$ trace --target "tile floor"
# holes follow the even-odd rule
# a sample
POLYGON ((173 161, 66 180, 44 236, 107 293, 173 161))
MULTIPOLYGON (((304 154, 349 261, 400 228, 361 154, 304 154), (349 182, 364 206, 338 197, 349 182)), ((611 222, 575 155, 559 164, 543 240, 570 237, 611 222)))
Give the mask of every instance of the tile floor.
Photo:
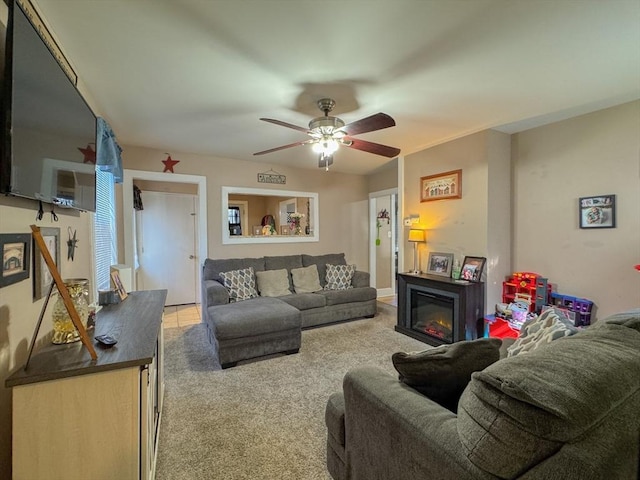
POLYGON ((201 322, 200 311, 200 304, 189 304, 187 305, 168 306, 164 308, 164 319, 163 323, 165 328, 183 327, 199 323, 201 322))

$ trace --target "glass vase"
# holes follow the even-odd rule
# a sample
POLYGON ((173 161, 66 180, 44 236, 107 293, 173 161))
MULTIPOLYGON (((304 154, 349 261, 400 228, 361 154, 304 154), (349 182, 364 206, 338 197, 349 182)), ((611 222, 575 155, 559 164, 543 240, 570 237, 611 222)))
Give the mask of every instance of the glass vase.
MULTIPOLYGON (((58 292, 56 301, 54 305, 52 317, 53 323, 53 334, 52 343, 57 344, 63 344, 72 343, 80 340, 80 334, 73 323, 64 303, 62 295, 58 292)), ((88 279, 68 279, 64 281, 74 306, 83 325, 86 329, 89 310, 88 296, 89 298, 88 279)))

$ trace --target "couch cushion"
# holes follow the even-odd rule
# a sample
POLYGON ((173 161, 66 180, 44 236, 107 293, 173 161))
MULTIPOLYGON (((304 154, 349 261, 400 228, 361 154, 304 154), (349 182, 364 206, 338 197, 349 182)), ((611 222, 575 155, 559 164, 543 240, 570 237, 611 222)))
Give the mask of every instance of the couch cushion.
POLYGON ((492 364, 483 371, 474 374, 458 405, 458 432, 469 460, 480 468, 502 478, 514 478, 559 449, 563 443, 578 439, 594 428, 614 409, 640 391, 640 332, 622 325, 604 324, 555 341, 528 354, 509 357, 492 364), (495 451, 510 451, 510 456, 495 455, 495 451))
POLYGON ((229 292, 230 302, 235 302, 250 299, 258 296, 256 288, 253 268, 249 267, 244 269, 228 271, 229 272, 220 272, 223 282, 223 284, 229 292))
POLYGON ((345 290, 323 290, 317 293, 324 297, 327 306, 351 303, 354 302, 365 302, 371 300, 375 300, 377 297, 376 289, 372 287, 360 287, 358 288, 352 288, 345 290))
POLYGON ((346 261, 344 253, 338 253, 336 254, 329 254, 313 256, 311 255, 303 254, 302 257, 303 266, 308 266, 314 264, 317 266, 319 279, 322 286, 326 284, 326 264, 341 265, 346 265, 346 261))
POLYGON ((203 268, 203 280, 215 280, 223 284, 223 282, 219 272, 225 272, 242 269, 249 267, 253 268, 254 272, 265 270, 264 258, 243 258, 221 259, 213 259, 207 258, 204 263, 203 268))
POLYGON ((275 297, 292 294, 289 288, 289 277, 286 269, 282 269, 280 270, 268 270, 260 272, 256 272, 257 288, 260 295, 261 296, 275 297))
POLYGON ((208 308, 208 317, 218 340, 229 340, 237 338, 251 337, 301 328, 301 316, 298 310, 276 298, 268 297, 260 297, 233 304, 213 306, 208 308))
POLYGON ((296 308, 299 310, 307 310, 315 308, 321 308, 326 306, 326 300, 323 295, 314 293, 303 293, 301 294, 295 294, 279 297, 279 299, 296 308))
POLYGON ((324 287, 325 290, 344 290, 352 288, 351 281, 357 266, 353 265, 338 265, 326 264, 326 283, 324 287))
POLYGON ((453 412, 457 411, 457 404, 463 391, 469 382, 473 372, 482 370, 499 359, 499 351, 502 341, 496 338, 484 338, 473 341, 464 341, 412 353, 399 352, 392 354, 392 361, 401 381, 453 412))
POLYGON ((542 346, 547 344, 554 340, 577 333, 579 329, 573 326, 571 322, 565 318, 563 314, 554 308, 549 308, 536 318, 527 321, 522 325, 519 336, 513 344, 507 349, 507 356, 511 356, 531 352, 542 346))
POLYGON ((597 327, 602 324, 616 324, 625 326, 640 331, 640 308, 628 311, 617 313, 605 318, 601 321, 597 322, 594 327, 597 327))
POLYGON ((310 293, 322 290, 320 283, 316 264, 305 267, 292 269, 291 274, 294 287, 296 293, 310 293))
POLYGON ((299 253, 295 255, 277 256, 264 256, 265 268, 267 270, 286 269, 289 276, 289 288, 292 293, 294 289, 292 280, 290 276, 290 271, 295 268, 299 268, 303 266, 302 261, 302 257, 299 253))

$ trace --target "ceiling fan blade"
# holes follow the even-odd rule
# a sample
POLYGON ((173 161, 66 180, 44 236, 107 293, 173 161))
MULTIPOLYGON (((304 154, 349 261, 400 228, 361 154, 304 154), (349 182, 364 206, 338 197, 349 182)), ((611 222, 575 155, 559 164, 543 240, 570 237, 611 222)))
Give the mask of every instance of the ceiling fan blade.
POLYGON ((400 152, 399 148, 392 147, 376 143, 353 138, 349 137, 345 137, 345 146, 370 153, 391 158, 398 156, 400 152))
POLYGON ((286 122, 274 119, 266 118, 260 118, 260 120, 271 123, 289 128, 303 132, 308 134, 311 133, 309 129, 291 124, 286 122))
POLYGON ((285 145, 262 151, 254 153, 253 155, 262 155, 289 148, 303 145, 311 143, 315 141, 312 139, 309 140, 296 142, 291 144, 285 145))
POLYGON ((396 125, 392 117, 383 113, 378 113, 350 123, 339 129, 347 135, 355 135, 368 132, 375 131, 394 126, 396 125))

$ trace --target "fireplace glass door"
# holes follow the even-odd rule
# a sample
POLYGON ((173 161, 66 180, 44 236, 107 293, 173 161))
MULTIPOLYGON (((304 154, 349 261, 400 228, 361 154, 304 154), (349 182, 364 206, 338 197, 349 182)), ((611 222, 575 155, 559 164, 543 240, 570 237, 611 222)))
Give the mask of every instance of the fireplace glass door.
POLYGON ((416 331, 436 338, 446 343, 453 343, 454 339, 454 299, 449 297, 421 291, 414 289, 410 289, 411 295, 411 329, 416 331))

